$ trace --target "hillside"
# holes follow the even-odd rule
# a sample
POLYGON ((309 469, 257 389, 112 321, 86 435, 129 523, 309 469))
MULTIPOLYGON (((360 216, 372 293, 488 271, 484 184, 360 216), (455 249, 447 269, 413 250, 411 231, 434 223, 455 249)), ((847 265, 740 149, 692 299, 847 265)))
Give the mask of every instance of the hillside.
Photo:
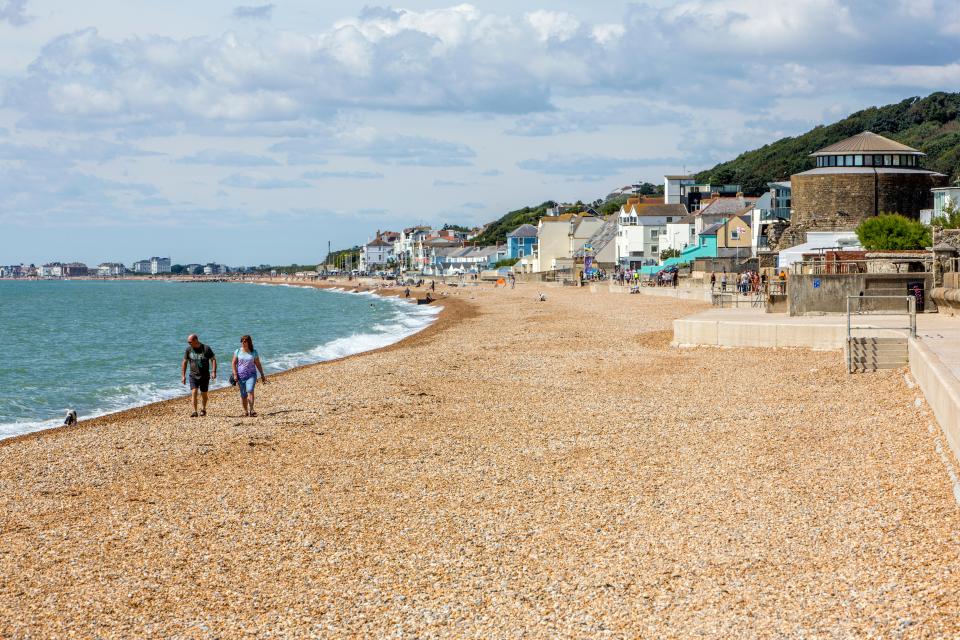
POLYGON ((528 223, 536 226, 539 218, 544 216, 548 208, 555 206, 555 202, 547 201, 535 207, 526 207, 509 212, 487 226, 483 233, 476 237, 473 241, 479 246, 501 244, 505 242, 506 234, 523 224, 528 223))
POLYGON ((949 175, 952 183, 960 177, 960 93, 937 92, 923 98, 910 98, 895 104, 865 109, 831 125, 819 126, 800 136, 784 138, 755 150, 746 152, 734 159, 697 174, 697 179, 714 183, 741 184, 746 193, 756 195, 765 190, 768 181, 789 179, 790 175, 812 168, 813 164, 808 155, 821 148, 866 130, 876 133, 926 152, 925 168, 949 175))

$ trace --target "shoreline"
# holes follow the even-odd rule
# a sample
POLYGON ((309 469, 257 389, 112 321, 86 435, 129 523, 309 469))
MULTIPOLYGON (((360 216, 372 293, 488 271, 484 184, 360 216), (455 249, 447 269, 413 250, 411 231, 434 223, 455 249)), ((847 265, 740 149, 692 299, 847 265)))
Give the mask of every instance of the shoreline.
MULTIPOLYGON (((122 422, 133 418, 138 419, 153 411, 165 410, 178 403, 186 402, 190 395, 189 390, 180 396, 119 410, 95 417, 80 420, 74 425, 57 425, 0 439, 0 448, 40 437, 122 422)), ((300 365, 270 374, 271 380, 312 367, 317 367, 375 353, 384 352, 408 344, 417 344, 416 339, 424 334, 433 335, 464 316, 464 309, 459 309, 453 314, 451 308, 464 301, 448 296, 440 296, 430 305, 442 307, 435 320, 422 329, 397 341, 384 346, 327 360, 300 365)), ((293 280, 249 280, 245 281, 231 281, 227 283, 305 287, 329 290, 340 289, 345 294, 370 292, 383 297, 398 298, 403 294, 390 288, 377 288, 358 285, 315 283, 293 280)), ((209 392, 210 401, 228 393, 236 394, 236 388, 228 387, 213 389, 209 392)))

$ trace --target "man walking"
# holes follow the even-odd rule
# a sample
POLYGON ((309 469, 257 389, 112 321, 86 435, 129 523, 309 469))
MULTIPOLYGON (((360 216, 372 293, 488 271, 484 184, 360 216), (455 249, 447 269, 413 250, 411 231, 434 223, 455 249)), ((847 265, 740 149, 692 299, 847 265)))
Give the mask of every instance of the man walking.
POLYGON ((186 385, 186 371, 188 363, 190 367, 190 386, 192 399, 193 411, 190 417, 197 417, 198 393, 201 397, 200 416, 205 416, 210 378, 216 378, 217 364, 215 355, 210 347, 200 342, 196 334, 191 334, 187 339, 188 345, 183 358, 181 370, 182 378, 181 383, 186 385))

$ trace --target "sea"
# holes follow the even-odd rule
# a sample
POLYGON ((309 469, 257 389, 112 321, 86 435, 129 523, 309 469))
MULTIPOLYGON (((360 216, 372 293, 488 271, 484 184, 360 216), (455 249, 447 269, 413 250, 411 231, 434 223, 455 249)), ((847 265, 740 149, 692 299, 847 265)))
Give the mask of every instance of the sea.
POLYGON ((0 281, 0 429, 0 439, 61 425, 67 410, 74 409, 81 420, 184 395, 189 391, 180 382, 180 369, 188 334, 195 333, 214 350, 219 364, 218 379, 211 387, 226 387, 232 356, 242 334, 251 334, 267 374, 387 346, 430 325, 440 308, 370 294, 290 285, 161 281, 0 281))

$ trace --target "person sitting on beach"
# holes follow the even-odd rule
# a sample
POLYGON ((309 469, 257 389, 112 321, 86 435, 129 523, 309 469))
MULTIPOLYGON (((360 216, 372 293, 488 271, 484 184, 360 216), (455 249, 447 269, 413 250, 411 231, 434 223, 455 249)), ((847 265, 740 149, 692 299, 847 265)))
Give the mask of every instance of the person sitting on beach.
POLYGON ((240 392, 242 406, 246 416, 255 417, 254 402, 255 398, 254 391, 257 379, 257 371, 259 370, 261 381, 265 384, 267 383, 258 353, 254 348, 251 335, 243 335, 240 340, 240 348, 235 351, 232 362, 233 374, 240 392))
POLYGON ((181 384, 186 384, 186 371, 188 363, 190 367, 190 383, 193 411, 190 417, 197 417, 198 393, 201 397, 202 403, 198 414, 205 417, 208 398, 208 389, 211 378, 216 379, 217 363, 213 350, 208 346, 200 342, 196 334, 192 334, 187 338, 188 346, 185 352, 181 370, 182 376, 181 384))

